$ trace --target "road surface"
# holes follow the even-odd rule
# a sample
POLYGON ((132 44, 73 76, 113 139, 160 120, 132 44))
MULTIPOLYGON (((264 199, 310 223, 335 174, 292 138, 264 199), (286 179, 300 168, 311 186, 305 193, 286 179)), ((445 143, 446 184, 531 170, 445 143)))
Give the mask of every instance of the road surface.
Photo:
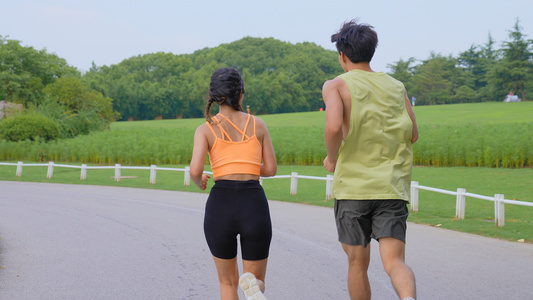
MULTIPOLYGON (((203 214, 207 194, 132 188, 0 181, 0 299, 218 299, 218 283, 214 265, 203 235, 203 214)), ((406 260, 415 273, 419 299, 533 299, 533 245, 499 240, 409 223, 406 260)), ((349 299, 346 284, 347 263, 345 255, 337 241, 332 209, 277 201, 269 201, 273 224, 273 238, 266 281, 267 287, 266 295, 270 300, 301 299, 349 299)), ((380 262, 377 242, 373 241, 371 264, 369 270, 373 299, 396 299, 396 295, 380 262)))

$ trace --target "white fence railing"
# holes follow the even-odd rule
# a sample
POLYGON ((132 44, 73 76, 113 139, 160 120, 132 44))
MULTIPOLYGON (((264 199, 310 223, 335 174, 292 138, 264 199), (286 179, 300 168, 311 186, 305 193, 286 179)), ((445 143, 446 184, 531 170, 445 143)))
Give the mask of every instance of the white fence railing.
POLYGON ((466 192, 466 189, 462 188, 458 188, 456 192, 444 190, 432 187, 420 186, 417 181, 411 181, 411 211, 418 211, 418 204, 419 200, 418 193, 419 189, 456 196, 456 219, 464 219, 465 215, 465 209, 466 197, 470 197, 494 202, 495 224, 500 227, 505 225, 505 212, 504 205, 509 204, 527 206, 533 207, 533 202, 530 202, 505 199, 504 194, 496 194, 492 197, 475 194, 466 192))
MULTIPOLYGON (((465 209, 466 197, 470 197, 494 202, 495 224, 500 227, 505 225, 505 204, 509 204, 527 206, 533 207, 533 202, 510 200, 505 199, 503 194, 495 194, 494 197, 485 196, 469 193, 463 188, 458 188, 456 192, 430 187, 423 186, 419 185, 417 181, 411 181, 411 200, 410 204, 412 212, 418 211, 419 197, 419 190, 424 190, 456 196, 456 219, 464 219, 465 215, 465 209)), ((87 176, 87 170, 92 169, 114 169, 115 173, 114 180, 118 182, 121 178, 121 169, 150 170, 150 184, 156 184, 156 174, 158 170, 167 171, 179 171, 184 172, 184 186, 190 186, 190 168, 187 166, 183 168, 166 168, 153 165, 149 167, 135 166, 122 166, 118 163, 113 166, 87 166, 85 163, 80 166, 74 165, 54 164, 54 162, 44 163, 25 164, 19 161, 18 163, 10 163, 0 162, 0 165, 16 166, 16 176, 21 178, 23 166, 48 166, 47 177, 49 179, 53 177, 54 167, 70 168, 81 169, 80 180, 85 180, 87 176)), ((297 195, 298 179, 305 179, 326 181, 326 200, 332 200, 332 187, 333 175, 329 175, 323 177, 300 175, 296 172, 292 172, 291 175, 278 175, 271 177, 261 177, 260 182, 266 179, 277 179, 290 178, 290 195, 297 195)), ((206 171, 204 173, 212 174, 212 172, 206 171)))

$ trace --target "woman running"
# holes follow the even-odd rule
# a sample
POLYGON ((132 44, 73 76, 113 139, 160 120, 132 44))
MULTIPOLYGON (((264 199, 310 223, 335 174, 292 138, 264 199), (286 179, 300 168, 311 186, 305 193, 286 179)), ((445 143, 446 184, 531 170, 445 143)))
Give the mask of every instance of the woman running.
POLYGON ((205 159, 208 152, 215 183, 206 202, 204 222, 204 233, 215 263, 220 285, 221 300, 238 300, 237 288, 238 284, 248 299, 266 299, 264 295, 267 262, 272 234, 271 222, 268 204, 264 191, 259 182, 260 176, 267 177, 274 176, 278 170, 274 151, 267 127, 262 120, 244 112, 242 106, 244 91, 244 83, 238 71, 232 68, 222 68, 213 73, 209 88, 209 95, 205 111, 206 123, 199 126, 196 131, 190 170, 191 179, 200 189, 205 190, 210 176, 203 174, 205 159), (243 263, 243 275, 239 278, 237 259, 237 236, 239 236, 243 263), (219 113, 211 118, 210 109, 214 101, 219 107, 219 113))

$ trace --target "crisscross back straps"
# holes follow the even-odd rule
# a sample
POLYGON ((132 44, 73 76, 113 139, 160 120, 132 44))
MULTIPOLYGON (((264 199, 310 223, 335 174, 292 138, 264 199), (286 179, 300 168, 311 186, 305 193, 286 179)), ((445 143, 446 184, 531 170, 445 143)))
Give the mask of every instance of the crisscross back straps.
MULTIPOLYGON (((230 125, 232 125, 240 134, 241 132, 242 137, 241 141, 244 141, 246 137, 246 139, 247 139, 251 138, 246 135, 247 128, 250 120, 251 115, 249 113, 248 115, 246 123, 243 131, 236 126, 232 121, 223 115, 219 113, 219 115, 226 119, 230 125)), ((228 134, 222 128, 219 123, 218 126, 222 133, 231 141, 232 141, 228 134)), ((255 134, 255 117, 254 119, 254 136, 255 134)))
MULTIPOLYGON (((228 134, 225 131, 220 125, 218 120, 215 115, 213 118, 217 124, 217 126, 221 132, 221 137, 220 139, 224 139, 223 140, 227 138, 230 141, 232 141, 228 134)), ((219 137, 217 135, 213 129, 210 123, 208 122, 205 123, 209 126, 208 127, 215 137, 215 138, 219 139, 219 137)))

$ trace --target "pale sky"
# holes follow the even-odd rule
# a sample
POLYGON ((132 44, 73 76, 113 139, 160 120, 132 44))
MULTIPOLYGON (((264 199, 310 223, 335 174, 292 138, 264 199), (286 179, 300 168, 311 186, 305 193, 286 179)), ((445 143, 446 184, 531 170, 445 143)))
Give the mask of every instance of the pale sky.
POLYGON ((244 37, 270 37, 290 43, 311 42, 330 50, 336 50, 330 39, 344 21, 356 18, 375 27, 380 41, 371 66, 377 71, 389 71, 386 66, 399 60, 413 57, 419 60, 427 59, 432 51, 445 55, 456 56, 473 45, 482 45, 486 43, 490 34, 499 49, 518 17, 524 35, 533 40, 533 1, 529 0, 457 0, 439 1, 417 0, 368 0, 364 1, 352 0, 279 0, 257 1, 251 0, 219 1, 139 0, 0 0, 0 35, 20 41, 24 45, 54 53, 82 71, 88 71, 93 61, 97 66, 117 64, 130 57, 154 52, 170 52, 176 54, 187 54, 206 47, 211 48, 238 40, 244 37))

